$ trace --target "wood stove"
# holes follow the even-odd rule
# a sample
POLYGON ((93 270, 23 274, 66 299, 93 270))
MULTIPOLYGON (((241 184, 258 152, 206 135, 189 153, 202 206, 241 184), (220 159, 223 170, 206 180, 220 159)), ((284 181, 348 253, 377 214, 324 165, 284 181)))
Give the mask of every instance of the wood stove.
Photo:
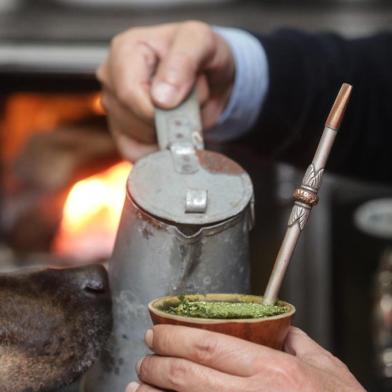
POLYGON ((115 166, 117 173, 113 172, 114 165, 119 164, 120 159, 107 128, 103 111, 100 105, 99 86, 91 72, 89 76, 60 69, 47 75, 35 69, 31 72, 6 70, 0 74, 2 89, 0 97, 1 113, 1 190, 0 219, 1 243, 6 255, 15 252, 30 260, 46 260, 47 256, 56 254, 60 257, 92 261, 106 258, 110 253, 117 225, 116 219, 111 217, 110 213, 119 215, 119 211, 110 211, 110 196, 113 207, 122 204, 122 189, 131 164, 125 163, 115 166), (93 214, 92 207, 96 209, 92 222, 81 222, 86 214, 93 214), (111 226, 98 229, 98 221, 105 222, 112 219, 111 226), (114 181, 118 182, 119 196, 113 195, 114 181), (83 233, 81 227, 84 223, 86 230, 95 233, 90 235, 83 233), (80 243, 80 235, 85 236, 84 241, 90 245, 80 243), (72 202, 71 197, 80 199, 78 203, 72 202), (81 210, 83 203, 90 212, 81 210), (73 213, 74 222, 68 222, 73 213), (75 230, 79 235, 73 235, 71 230, 75 230), (109 204, 105 206, 105 197, 109 204))

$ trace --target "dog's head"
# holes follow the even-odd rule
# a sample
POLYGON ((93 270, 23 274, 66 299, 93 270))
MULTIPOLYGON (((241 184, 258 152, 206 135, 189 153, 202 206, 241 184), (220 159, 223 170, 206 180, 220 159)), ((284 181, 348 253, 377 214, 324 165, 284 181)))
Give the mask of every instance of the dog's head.
POLYGON ((89 367, 97 357, 109 334, 111 327, 111 303, 106 271, 102 266, 91 266, 82 268, 64 269, 42 269, 0 274, 0 383, 2 392, 21 392, 52 391, 73 381, 89 367))

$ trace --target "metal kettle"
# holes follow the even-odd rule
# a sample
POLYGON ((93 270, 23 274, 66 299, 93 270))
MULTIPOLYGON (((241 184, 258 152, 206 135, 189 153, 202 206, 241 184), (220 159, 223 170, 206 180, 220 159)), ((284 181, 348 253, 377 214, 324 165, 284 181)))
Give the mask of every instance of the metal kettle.
POLYGON ((101 358, 85 377, 84 392, 123 392, 128 382, 136 379, 135 366, 138 360, 149 352, 142 339, 146 330, 152 326, 146 304, 156 297, 172 294, 216 292, 249 292, 249 258, 248 233, 253 225, 253 187, 249 176, 238 164, 221 154, 204 150, 199 107, 195 93, 191 94, 181 105, 172 110, 156 109, 156 127, 160 151, 142 158, 134 166, 127 181, 127 195, 113 253, 109 263, 109 273, 113 302, 113 331, 107 347, 101 358))

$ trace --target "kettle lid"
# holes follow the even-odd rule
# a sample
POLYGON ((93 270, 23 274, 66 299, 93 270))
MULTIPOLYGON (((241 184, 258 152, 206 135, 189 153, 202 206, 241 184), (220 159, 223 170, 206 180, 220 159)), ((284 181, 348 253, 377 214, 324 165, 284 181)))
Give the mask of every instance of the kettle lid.
POLYGON ((193 154, 174 154, 168 150, 163 150, 144 157, 136 162, 129 176, 127 186, 129 194, 139 207, 159 218, 180 224, 201 225, 211 224, 226 220, 237 215, 245 209, 252 199, 253 195, 253 187, 250 177, 240 165, 220 153, 204 150, 195 150, 193 154))

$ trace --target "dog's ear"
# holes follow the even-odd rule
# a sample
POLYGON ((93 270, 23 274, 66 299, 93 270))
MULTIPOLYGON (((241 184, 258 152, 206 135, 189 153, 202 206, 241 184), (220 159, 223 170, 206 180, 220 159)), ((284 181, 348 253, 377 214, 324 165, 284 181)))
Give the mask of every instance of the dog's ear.
POLYGON ((0 378, 1 392, 52 391, 72 382, 91 366, 103 347, 111 328, 111 302, 106 272, 102 266, 91 266, 78 269, 69 269, 57 270, 49 269, 25 273, 0 274, 0 378))

